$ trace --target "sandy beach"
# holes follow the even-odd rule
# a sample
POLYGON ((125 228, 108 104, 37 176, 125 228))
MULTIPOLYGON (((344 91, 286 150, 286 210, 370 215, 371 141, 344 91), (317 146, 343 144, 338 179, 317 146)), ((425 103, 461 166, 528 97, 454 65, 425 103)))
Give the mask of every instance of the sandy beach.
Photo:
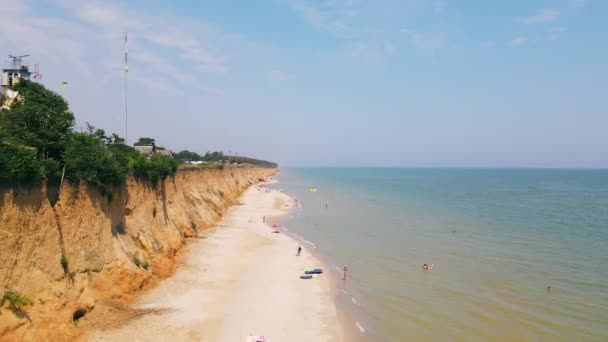
POLYGON ((262 220, 265 215, 267 222, 286 214, 292 208, 293 200, 283 193, 253 186, 242 195, 239 204, 230 209, 218 226, 210 230, 201 238, 189 243, 175 274, 144 294, 130 306, 134 309, 141 309, 151 313, 127 321, 118 326, 103 330, 90 331, 88 339, 94 341, 152 341, 169 340, 192 341, 247 341, 250 335, 264 336, 267 341, 340 341, 344 339, 338 320, 329 274, 321 275, 309 280, 304 280, 299 277, 307 266, 321 267, 320 262, 308 253, 304 245, 301 256, 296 256, 298 243, 282 233, 272 233, 273 229, 262 220))

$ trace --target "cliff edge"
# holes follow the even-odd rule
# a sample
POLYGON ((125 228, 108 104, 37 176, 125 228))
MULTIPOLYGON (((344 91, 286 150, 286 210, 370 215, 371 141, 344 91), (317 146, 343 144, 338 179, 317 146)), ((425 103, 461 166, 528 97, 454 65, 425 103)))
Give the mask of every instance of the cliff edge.
POLYGON ((0 291, 13 291, 27 296, 31 303, 18 310, 6 303, 0 307, 0 340, 62 340, 78 338, 80 331, 75 321, 107 303, 126 302, 137 292, 162 278, 172 274, 176 255, 188 238, 197 236, 199 231, 213 225, 230 206, 236 203, 240 194, 252 184, 265 179, 275 173, 277 169, 249 167, 236 168, 181 170, 173 177, 161 182, 156 186, 130 178, 125 185, 104 191, 93 185, 64 183, 60 191, 53 191, 44 184, 35 187, 0 189, 0 291))

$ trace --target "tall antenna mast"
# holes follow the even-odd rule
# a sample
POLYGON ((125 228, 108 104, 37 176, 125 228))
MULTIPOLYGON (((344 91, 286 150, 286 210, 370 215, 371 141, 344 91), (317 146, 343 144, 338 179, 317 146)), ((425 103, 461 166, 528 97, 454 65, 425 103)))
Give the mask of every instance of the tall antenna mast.
POLYGON ((127 44, 128 40, 128 34, 126 31, 124 34, 124 56, 125 84, 125 142, 128 146, 128 48, 127 44))

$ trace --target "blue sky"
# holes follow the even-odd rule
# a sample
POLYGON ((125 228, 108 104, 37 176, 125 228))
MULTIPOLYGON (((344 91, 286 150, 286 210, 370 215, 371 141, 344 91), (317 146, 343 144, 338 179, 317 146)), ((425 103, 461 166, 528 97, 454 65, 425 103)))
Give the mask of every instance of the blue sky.
POLYGON ((29 64, 40 63, 44 84, 66 96, 81 127, 86 122, 124 136, 123 32, 129 32, 129 140, 148 135, 172 150, 188 149, 200 152, 216 149, 277 161, 286 165, 549 167, 608 167, 608 44, 607 1, 598 0, 497 1, 447 0, 323 0, 213 1, 122 1, 27 0, 4 3, 0 29, 0 55, 30 53, 29 64), (58 86, 63 80, 71 84, 66 89, 58 86))

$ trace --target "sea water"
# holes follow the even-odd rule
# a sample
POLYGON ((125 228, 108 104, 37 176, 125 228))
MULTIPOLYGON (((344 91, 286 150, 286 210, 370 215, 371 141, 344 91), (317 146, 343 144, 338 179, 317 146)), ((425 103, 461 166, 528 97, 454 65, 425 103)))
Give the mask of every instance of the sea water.
POLYGON ((341 300, 341 307, 352 313, 349 319, 360 335, 375 341, 608 341, 608 170, 456 169, 356 168, 290 168, 281 170, 279 186, 299 199, 301 207, 285 225, 289 232, 296 235, 304 246, 323 256, 333 268, 348 264, 350 273, 347 282, 337 282, 349 301, 341 300), (434 266, 428 271, 422 271, 425 263, 434 266))

